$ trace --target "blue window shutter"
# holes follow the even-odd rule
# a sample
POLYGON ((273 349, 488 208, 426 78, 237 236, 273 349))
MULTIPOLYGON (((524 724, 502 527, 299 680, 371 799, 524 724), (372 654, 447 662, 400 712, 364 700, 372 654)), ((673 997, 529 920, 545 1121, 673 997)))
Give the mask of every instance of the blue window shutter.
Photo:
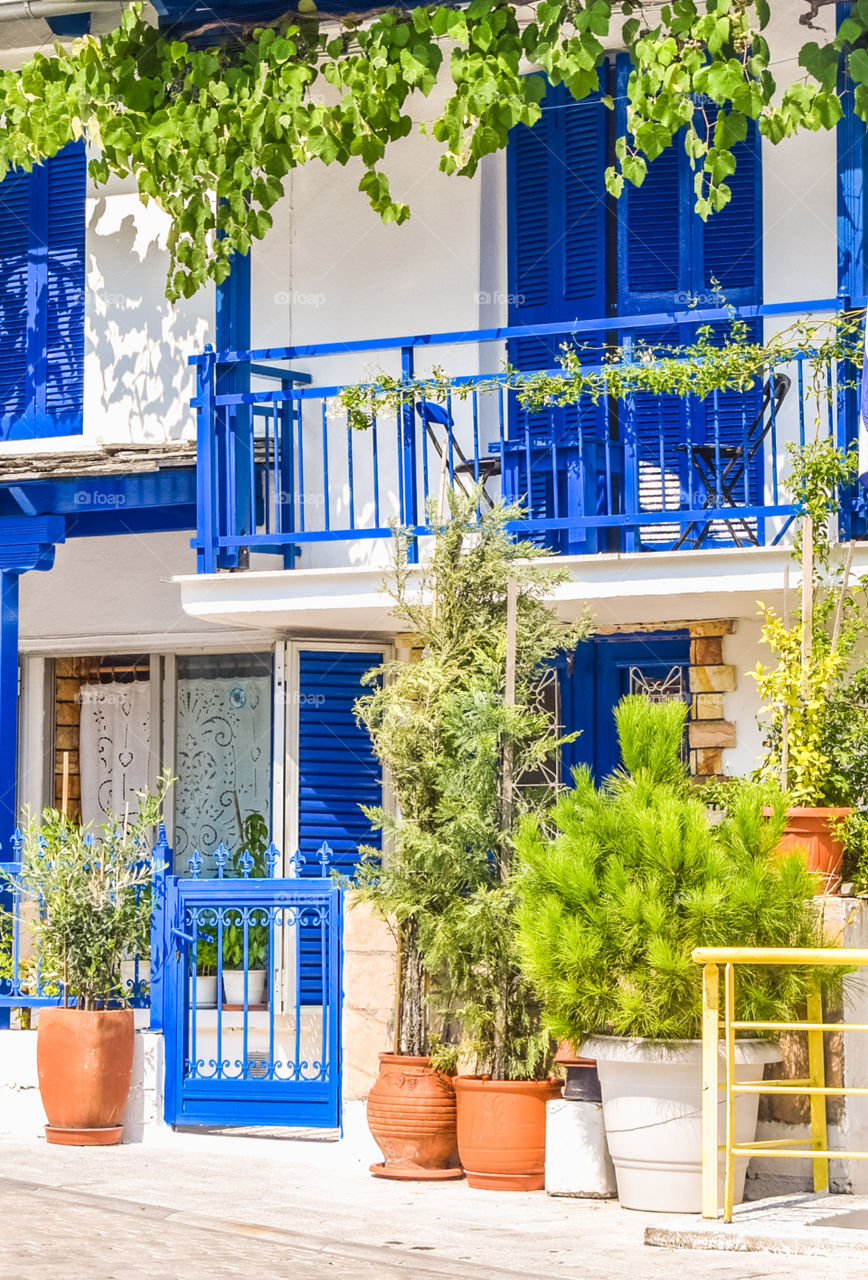
POLYGON ((517 126, 510 134, 507 153, 508 263, 509 325, 557 323, 606 315, 605 184, 607 112, 598 93, 577 102, 563 85, 549 86, 542 102, 542 117, 532 128, 517 126))
POLYGON ((8 437, 11 425, 25 415, 28 399, 27 355, 29 210, 30 176, 24 173, 12 172, 0 184, 0 439, 8 437))
POLYGON ((28 173, 12 171, 0 186, 0 439, 22 439, 77 434, 82 430, 84 335, 86 157, 83 144, 75 142, 28 173))
MULTIPOLYGON (((382 802, 382 772, 366 730, 357 723, 352 709, 357 698, 363 694, 362 675, 383 662, 383 653, 310 649, 299 653, 298 827, 299 849, 306 861, 301 874, 314 877, 321 874, 316 854, 325 841, 333 851, 332 866, 350 875, 359 858, 359 845, 379 846, 379 833, 373 831, 360 806, 379 806, 382 802)), ((316 1003, 321 997, 320 929, 300 927, 299 956, 302 997, 305 1003, 316 1003)))
POLYGON ((46 381, 44 411, 56 428, 49 434, 66 435, 80 429, 83 394, 84 330, 86 164, 83 144, 65 148, 45 166, 47 245, 46 323, 46 381))
POLYGON ((702 255, 701 276, 694 289, 697 294, 710 291, 713 278, 717 280, 726 303, 736 306, 758 304, 762 296, 762 261, 761 144, 756 122, 748 123, 747 138, 732 148, 737 170, 726 180, 732 192, 730 202, 719 212, 711 215, 704 224, 694 215, 702 255))
MULTIPOLYGON (((690 171, 682 147, 676 142, 650 164, 644 182, 637 188, 625 181, 623 193, 617 202, 618 313, 626 315, 646 314, 686 307, 686 294, 692 286, 692 257, 690 241, 692 209, 690 171)), ((619 137, 627 134, 627 85, 631 70, 629 55, 621 55, 616 62, 616 131, 619 137)))
MULTIPOLYGON (((539 122, 531 128, 518 125, 511 133, 507 150, 508 262, 509 326, 563 323, 566 330, 574 320, 607 315, 606 217, 607 203, 604 180, 608 112, 602 102, 608 71, 601 68, 599 92, 577 102, 562 85, 548 85, 539 122)), ((529 516, 540 519, 564 518, 585 500, 577 494, 579 411, 576 406, 527 414, 512 402, 508 427, 511 444, 504 462, 504 493, 526 500, 529 516)), ((514 367, 529 371, 557 367, 562 337, 527 336, 508 343, 508 359, 514 367)), ((586 550, 586 534, 553 531, 540 537, 562 552, 586 550)), ((603 406, 581 406, 581 429, 587 440, 602 430, 603 406)))

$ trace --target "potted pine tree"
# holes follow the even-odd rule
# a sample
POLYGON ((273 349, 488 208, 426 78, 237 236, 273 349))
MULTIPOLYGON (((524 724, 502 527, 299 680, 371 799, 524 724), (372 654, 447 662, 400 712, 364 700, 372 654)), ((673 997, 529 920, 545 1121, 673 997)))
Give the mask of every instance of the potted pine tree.
POLYGON ((133 819, 111 817, 95 833, 50 808, 25 823, 20 872, 8 877, 20 893, 22 901, 34 904, 30 922, 42 984, 61 989, 62 1005, 41 1009, 38 1020, 37 1062, 40 1091, 47 1118, 46 1140, 61 1145, 112 1145, 122 1140, 121 1119, 130 1089, 134 1043, 134 1019, 120 967, 126 958, 147 953, 150 930, 150 885, 155 866, 147 839, 158 822, 169 779, 163 778, 157 795, 139 797, 138 815, 133 819))
MULTIPOLYGON (((676 701, 653 704, 641 697, 627 697, 615 709, 623 767, 597 787, 586 770, 576 770, 574 789, 563 793, 545 820, 525 819, 517 844, 524 865, 517 933, 525 967, 543 1005, 547 1027, 598 1063, 605 1123, 621 1203, 625 1208, 696 1213, 701 1207, 700 1099, 701 1095, 701 973, 690 957, 695 946, 803 947, 824 945, 810 901, 815 882, 799 854, 779 855, 785 800, 749 783, 731 788, 728 815, 715 826, 690 781, 680 755, 686 706, 676 701), (763 818, 763 800, 770 800, 771 817, 763 818)), ((806 976, 793 969, 746 968, 737 989, 737 1017, 742 1020, 791 1021, 806 992, 806 976)), ((780 1055, 773 1043, 745 1039, 737 1042, 737 1079, 749 1080, 780 1055)), ((737 1101, 737 1139, 750 1142, 755 1136, 758 1095, 742 1094, 737 1101)), ((738 1169, 740 1195, 747 1161, 738 1169)))
POLYGON ((535 705, 540 667, 563 646, 574 644, 587 627, 564 630, 542 602, 563 575, 541 562, 547 554, 535 545, 513 540, 508 527, 523 516, 520 508, 499 506, 478 516, 478 496, 450 496, 447 517, 430 514, 436 530, 432 552, 418 574, 407 565, 407 539, 399 535, 389 588, 418 660, 388 663, 368 675, 371 692, 358 701, 357 711, 389 776, 397 812, 369 811, 373 824, 384 832, 385 855, 368 848, 356 878, 357 897, 391 925, 399 943, 398 1010, 394 1053, 380 1054, 380 1075, 367 1102, 369 1126, 386 1159, 373 1170, 382 1176, 441 1177, 459 1174, 456 1146, 472 1186, 485 1175, 476 1162, 479 1148, 502 1148, 491 1174, 498 1186, 510 1185, 502 1163, 530 1158, 533 1185, 542 1185, 545 1103, 553 1088, 546 1078, 551 1053, 519 969, 509 924, 514 901, 510 878, 514 816, 548 791, 514 786, 555 754, 560 744, 553 716, 535 705), (449 1032, 460 1029, 464 1054, 477 1062, 477 1078, 453 1080, 446 1070, 456 1058, 439 1040, 438 1015, 449 1032), (519 1128, 528 1126, 521 1105, 530 1096, 532 1139, 518 1132, 504 1110, 488 1104, 496 1084, 518 1104, 519 1128), (479 1129, 477 1099, 485 1099, 484 1134, 479 1129))

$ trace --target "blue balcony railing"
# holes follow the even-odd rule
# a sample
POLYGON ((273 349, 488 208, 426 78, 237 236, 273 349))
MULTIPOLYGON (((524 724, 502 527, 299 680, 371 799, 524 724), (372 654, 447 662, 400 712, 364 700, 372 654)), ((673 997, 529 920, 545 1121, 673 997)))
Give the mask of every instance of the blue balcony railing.
MULTIPOLYGON (((287 566, 361 561, 371 540, 389 538, 394 522, 423 536, 429 529, 430 506, 449 484, 466 490, 483 483, 482 501, 521 500, 528 511, 520 531, 565 555, 774 544, 786 539, 795 511, 786 484, 790 457, 785 446, 821 435, 844 447, 855 437, 858 406, 853 365, 831 359, 819 368, 804 352, 763 373, 747 391, 683 397, 642 392, 623 397, 581 395, 575 403, 526 408, 506 364, 563 375, 557 351, 564 342, 583 348, 583 367, 606 370, 599 353, 606 349, 637 350, 638 344, 691 343, 702 324, 724 334, 735 315, 758 333, 764 318, 828 317, 841 308, 841 299, 805 303, 586 320, 568 326, 550 325, 235 352, 205 352, 190 358, 197 370, 199 561, 202 572, 247 567, 252 553, 277 553, 287 566), (352 425, 339 397, 344 388, 381 383, 385 377, 393 394, 371 416, 366 431, 352 425), (405 401, 397 404, 394 392, 400 386, 409 390, 405 401)), ((841 515, 849 530, 849 507, 841 515)))

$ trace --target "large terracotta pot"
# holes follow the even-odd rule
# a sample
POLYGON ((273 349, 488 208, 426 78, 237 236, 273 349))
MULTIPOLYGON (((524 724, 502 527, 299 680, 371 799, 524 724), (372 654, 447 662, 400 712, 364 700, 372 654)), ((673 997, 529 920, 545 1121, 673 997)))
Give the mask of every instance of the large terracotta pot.
POLYGON ((528 1191, 545 1189, 546 1103, 561 1096, 562 1084, 558 1081, 501 1081, 478 1077, 460 1076, 454 1081, 458 1104, 458 1150, 469 1186, 480 1189, 528 1191))
POLYGON ((92 1011, 63 1008, 43 1008, 39 1015, 37 1041, 37 1064, 40 1093, 47 1118, 46 1137, 48 1142, 66 1145, 112 1145, 121 1141, 123 1129, 120 1122, 130 1090, 135 1033, 133 1011, 124 1009, 92 1011))
POLYGON ((457 1159, 456 1101, 452 1078, 433 1069, 428 1058, 386 1053, 380 1053, 379 1075, 368 1096, 367 1115, 370 1131, 385 1158, 384 1164, 371 1165, 371 1172, 380 1177, 411 1180, 443 1180, 463 1176, 457 1159))
POLYGON ((843 843, 833 830, 830 820, 839 820, 848 817, 853 810, 845 807, 792 807, 787 810, 787 823, 779 846, 780 852, 789 852, 795 849, 804 851, 808 869, 822 875, 824 891, 835 893, 840 885, 843 856, 843 843))

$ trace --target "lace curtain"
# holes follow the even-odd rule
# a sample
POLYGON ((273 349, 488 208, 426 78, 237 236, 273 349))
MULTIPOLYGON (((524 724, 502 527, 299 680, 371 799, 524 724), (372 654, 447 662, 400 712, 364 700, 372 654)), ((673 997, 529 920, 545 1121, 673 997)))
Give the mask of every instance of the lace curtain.
POLYGON ((79 754, 82 821, 102 824, 110 812, 120 816, 137 812, 137 793, 148 789, 150 774, 150 687, 146 681, 129 684, 86 684, 81 687, 81 708, 79 754))
POLYGON ((243 817, 255 811, 270 819, 271 709, 271 679, 269 675, 221 676, 179 679, 176 722, 175 847, 176 870, 182 872, 194 849, 205 856, 205 875, 211 870, 210 856, 221 841, 233 852, 239 847, 238 810, 243 817))

